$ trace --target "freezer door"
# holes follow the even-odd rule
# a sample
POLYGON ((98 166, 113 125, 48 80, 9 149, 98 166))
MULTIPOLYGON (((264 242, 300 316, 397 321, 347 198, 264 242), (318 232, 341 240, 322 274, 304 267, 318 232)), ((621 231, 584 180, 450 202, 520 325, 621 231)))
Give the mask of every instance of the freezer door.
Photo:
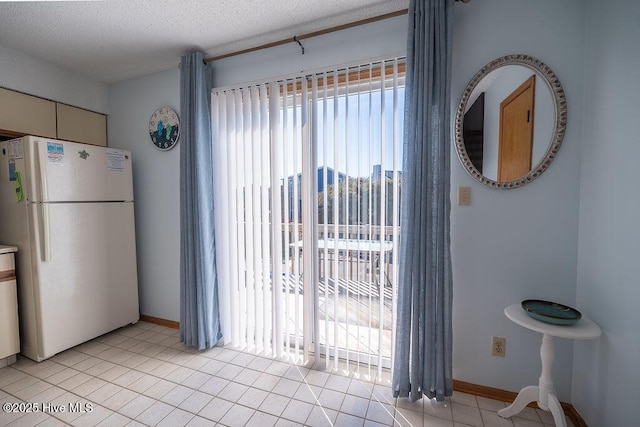
MULTIPOLYGON (((20 139, 25 162, 15 161, 17 168, 23 167, 27 170, 21 173, 26 200, 34 202, 70 202, 93 201, 133 201, 132 166, 131 154, 129 151, 29 136, 20 139)), ((17 147, 13 152, 20 151, 17 147)))
POLYGON ((33 260, 35 301, 39 306, 37 323, 38 355, 25 354, 36 360, 42 360, 64 350, 125 325, 136 322, 139 318, 138 294, 133 203, 113 203, 41 204, 28 205, 36 224, 41 224, 47 215, 48 229, 35 225, 34 241, 35 247, 49 246, 48 261, 44 261, 42 256, 35 256, 33 260))

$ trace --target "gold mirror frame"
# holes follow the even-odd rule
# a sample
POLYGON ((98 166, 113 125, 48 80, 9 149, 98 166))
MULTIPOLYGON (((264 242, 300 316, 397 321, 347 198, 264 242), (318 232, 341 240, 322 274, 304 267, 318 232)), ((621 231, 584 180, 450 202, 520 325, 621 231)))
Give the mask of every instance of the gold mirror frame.
POLYGON ((563 87, 552 69, 541 61, 528 55, 518 54, 512 54, 495 59, 486 65, 474 75, 466 87, 456 112, 455 125, 456 151, 463 166, 472 178, 488 187, 500 189, 509 189, 521 187, 539 177, 549 166, 556 156, 564 138, 567 119, 567 105, 563 87), (495 181, 484 176, 472 163, 467 153, 463 136, 463 123, 466 106, 474 89, 483 78, 496 69, 508 65, 520 65, 530 68, 541 76, 550 90, 555 110, 555 121, 552 136, 543 158, 525 175, 513 181, 503 182, 495 181))

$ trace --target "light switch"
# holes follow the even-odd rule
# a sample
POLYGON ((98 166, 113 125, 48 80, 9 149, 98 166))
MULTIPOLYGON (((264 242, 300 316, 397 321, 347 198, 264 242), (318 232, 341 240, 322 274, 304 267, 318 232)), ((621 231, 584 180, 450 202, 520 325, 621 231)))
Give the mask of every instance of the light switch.
POLYGON ((458 205, 461 206, 469 206, 471 203, 471 187, 458 187, 458 205))

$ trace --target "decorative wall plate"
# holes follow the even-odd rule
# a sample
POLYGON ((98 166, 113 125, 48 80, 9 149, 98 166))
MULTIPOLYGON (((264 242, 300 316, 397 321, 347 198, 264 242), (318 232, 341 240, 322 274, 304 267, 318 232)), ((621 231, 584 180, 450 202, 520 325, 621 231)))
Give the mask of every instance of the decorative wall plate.
POLYGON ((579 311, 567 306, 557 303, 541 300, 524 300, 521 304, 526 313, 533 318, 547 323, 559 325, 572 325, 578 322, 582 316, 579 311))
POLYGON ((154 111, 149 121, 149 134, 152 142, 156 148, 164 151, 172 149, 178 141, 179 135, 179 117, 173 108, 167 106, 163 106, 154 111))

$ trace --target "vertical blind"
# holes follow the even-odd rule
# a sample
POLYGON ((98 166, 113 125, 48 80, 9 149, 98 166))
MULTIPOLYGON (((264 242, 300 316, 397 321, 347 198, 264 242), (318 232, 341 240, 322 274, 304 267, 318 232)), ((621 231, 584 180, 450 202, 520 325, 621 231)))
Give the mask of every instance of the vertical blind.
POLYGON ((221 318, 225 342, 253 352, 305 362, 312 353, 324 356, 323 364, 337 369, 352 362, 370 369, 390 364, 398 248, 404 82, 404 60, 400 58, 227 89, 213 91, 212 98, 216 222, 221 318))

